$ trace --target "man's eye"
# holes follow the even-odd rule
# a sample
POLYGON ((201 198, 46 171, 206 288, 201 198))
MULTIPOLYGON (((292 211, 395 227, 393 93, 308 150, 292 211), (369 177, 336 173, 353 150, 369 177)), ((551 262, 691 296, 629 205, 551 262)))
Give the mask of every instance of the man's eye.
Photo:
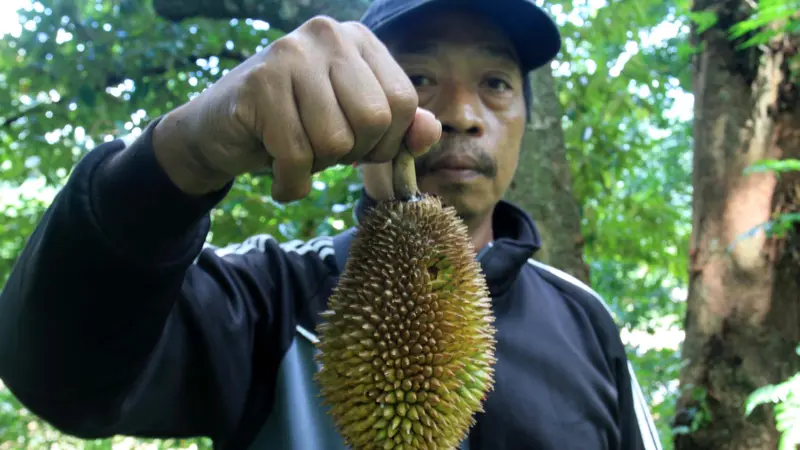
POLYGON ((426 76, 422 75, 410 75, 409 77, 412 83, 415 87, 420 87, 427 86, 433 84, 432 80, 426 76))
POLYGON ((490 89, 495 90, 502 92, 512 90, 510 83, 500 78, 495 77, 491 77, 486 80, 486 84, 490 89))

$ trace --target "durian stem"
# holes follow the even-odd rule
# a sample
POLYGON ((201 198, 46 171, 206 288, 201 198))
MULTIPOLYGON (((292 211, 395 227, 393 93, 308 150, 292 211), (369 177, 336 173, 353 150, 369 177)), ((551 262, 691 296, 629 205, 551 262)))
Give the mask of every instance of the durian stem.
POLYGON ((414 158, 408 150, 402 149, 396 156, 393 162, 393 183, 395 198, 399 200, 406 201, 418 196, 419 192, 417 184, 414 158))

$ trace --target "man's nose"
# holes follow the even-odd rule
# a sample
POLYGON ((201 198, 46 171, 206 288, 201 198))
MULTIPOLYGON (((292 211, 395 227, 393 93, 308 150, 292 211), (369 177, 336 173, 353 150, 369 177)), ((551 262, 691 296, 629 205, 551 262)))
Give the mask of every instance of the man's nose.
POLYGON ((482 114, 482 107, 478 92, 468 86, 454 84, 445 86, 439 98, 438 112, 437 117, 442 124, 442 135, 466 135, 478 137, 483 135, 485 126, 482 114))

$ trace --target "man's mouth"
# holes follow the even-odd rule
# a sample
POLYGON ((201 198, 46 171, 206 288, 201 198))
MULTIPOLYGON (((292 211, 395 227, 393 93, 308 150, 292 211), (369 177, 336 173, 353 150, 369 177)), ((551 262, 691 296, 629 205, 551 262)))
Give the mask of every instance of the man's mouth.
POLYGON ((479 172, 476 161, 475 161, 470 158, 458 156, 450 156, 434 162, 430 167, 429 171, 433 173, 441 171, 466 171, 479 172))
POLYGON ((449 182, 463 182, 477 177, 482 174, 476 161, 468 157, 460 156, 450 156, 433 162, 428 168, 427 175, 431 175, 449 182))

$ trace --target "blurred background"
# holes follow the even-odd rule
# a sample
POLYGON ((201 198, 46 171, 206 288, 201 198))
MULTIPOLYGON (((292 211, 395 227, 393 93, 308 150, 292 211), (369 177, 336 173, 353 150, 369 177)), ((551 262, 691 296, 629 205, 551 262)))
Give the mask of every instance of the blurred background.
MULTIPOLYGON (((565 43, 556 62, 531 74, 535 104, 517 177, 508 196, 531 213, 542 231, 544 247, 536 258, 566 271, 592 286, 610 305, 667 449, 794 449, 800 442, 800 287, 800 176, 800 56, 800 3, 796 0, 554 0, 541 3, 560 23, 565 43)), ((369 0, 248 1, 244 0, 1 0, 0 5, 0 210, 0 288, 45 208, 69 176, 73 165, 96 144, 116 138, 134 139, 150 121, 197 95, 238 63, 320 12, 341 19, 357 19, 369 0)), ((286 240, 336 233, 352 225, 352 207, 361 187, 355 170, 343 166, 318 175, 310 198, 287 206, 271 202, 269 178, 242 177, 213 214, 212 242, 223 245, 261 232, 286 240)), ((123 438, 85 442, 59 433, 24 409, 0 383, 0 449, 182 449, 211 448, 207 440, 152 441, 123 438)))

